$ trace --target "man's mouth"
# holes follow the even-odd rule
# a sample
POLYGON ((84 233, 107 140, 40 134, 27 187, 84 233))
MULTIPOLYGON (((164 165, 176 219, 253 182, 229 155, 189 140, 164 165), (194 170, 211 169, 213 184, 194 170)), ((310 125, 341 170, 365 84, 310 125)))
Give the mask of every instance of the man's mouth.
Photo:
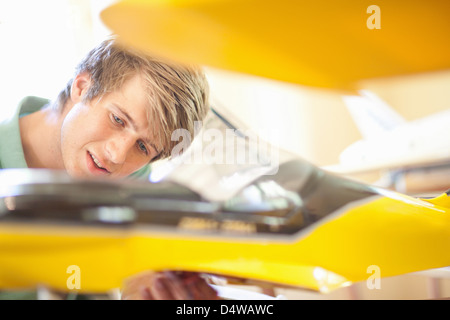
POLYGON ((102 167, 102 165, 100 161, 92 154, 89 152, 88 152, 90 156, 93 161, 94 164, 97 168, 106 172, 109 173, 109 172, 106 168, 102 167))

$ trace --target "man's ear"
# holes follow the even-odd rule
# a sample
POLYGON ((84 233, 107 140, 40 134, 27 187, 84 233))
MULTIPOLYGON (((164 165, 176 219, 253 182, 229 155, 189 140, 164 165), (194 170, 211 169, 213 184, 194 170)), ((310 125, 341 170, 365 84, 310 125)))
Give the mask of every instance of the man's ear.
POLYGON ((73 104, 80 102, 87 91, 90 85, 90 77, 88 73, 86 72, 82 72, 84 73, 77 74, 72 83, 71 90, 71 94, 70 98, 71 98, 73 104))

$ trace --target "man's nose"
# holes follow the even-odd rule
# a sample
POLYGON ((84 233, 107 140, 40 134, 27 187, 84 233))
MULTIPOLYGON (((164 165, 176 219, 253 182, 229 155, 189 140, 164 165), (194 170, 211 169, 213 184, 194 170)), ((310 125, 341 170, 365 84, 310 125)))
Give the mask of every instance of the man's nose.
POLYGON ((134 144, 134 137, 129 137, 125 135, 120 135, 112 137, 107 141, 106 146, 106 150, 110 161, 115 164, 123 164, 125 161, 130 150, 134 144))

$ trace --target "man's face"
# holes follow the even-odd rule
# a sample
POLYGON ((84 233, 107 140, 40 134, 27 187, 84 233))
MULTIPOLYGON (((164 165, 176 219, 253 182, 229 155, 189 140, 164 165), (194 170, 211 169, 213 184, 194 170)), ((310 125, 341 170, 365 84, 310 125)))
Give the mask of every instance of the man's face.
POLYGON ((75 98, 74 103, 65 117, 61 129, 61 145, 62 159, 66 170, 71 176, 80 177, 102 176, 107 177, 126 177, 150 162, 158 153, 149 129, 153 124, 148 122, 147 111, 149 107, 141 76, 137 75, 125 82, 121 89, 87 103, 75 98))

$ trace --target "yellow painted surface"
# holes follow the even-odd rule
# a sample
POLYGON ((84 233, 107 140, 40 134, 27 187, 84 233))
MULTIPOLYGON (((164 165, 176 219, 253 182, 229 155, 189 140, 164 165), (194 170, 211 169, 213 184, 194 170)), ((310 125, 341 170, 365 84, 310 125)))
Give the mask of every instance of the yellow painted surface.
POLYGON ((200 64, 309 86, 352 90, 358 80, 441 70, 450 68, 450 43, 448 39, 450 24, 448 17, 450 2, 437 0, 412 2, 404 0, 396 1, 383 0, 377 1, 378 10, 374 11, 369 8, 374 2, 357 0, 345 1, 237 0, 161 0, 157 1, 131 0, 117 3, 104 10, 101 15, 102 20, 114 32, 122 36, 125 42, 159 55, 181 62, 200 64), (371 29, 375 13, 379 29, 371 29))
POLYGON ((75 265, 80 268, 81 292, 103 292, 113 288, 120 287, 124 278, 145 270, 162 270, 167 269, 206 272, 266 281, 327 292, 353 282, 363 281, 370 276, 369 266, 379 267, 383 278, 433 268, 444 267, 450 265, 448 250, 450 243, 450 219, 447 195, 443 194, 436 204, 389 192, 385 196, 347 210, 334 218, 319 224, 301 237, 290 241, 281 241, 274 238, 254 239, 239 237, 229 238, 207 235, 192 236, 177 232, 165 232, 139 229, 119 230, 66 226, 40 227, 33 225, 0 224, 0 288, 31 287, 42 283, 61 290, 67 290, 67 279, 72 275, 66 272, 68 266, 75 265))

